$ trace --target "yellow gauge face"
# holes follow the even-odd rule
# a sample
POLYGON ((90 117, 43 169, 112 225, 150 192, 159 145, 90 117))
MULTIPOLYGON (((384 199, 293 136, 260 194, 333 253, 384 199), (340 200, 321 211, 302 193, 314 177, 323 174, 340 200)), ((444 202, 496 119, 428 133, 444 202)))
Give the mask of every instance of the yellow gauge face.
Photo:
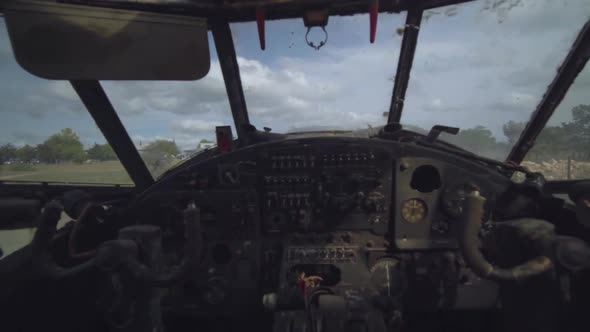
POLYGON ((402 203, 401 209, 401 213, 404 220, 411 223, 417 223, 422 221, 426 218, 427 212, 427 207, 426 203, 422 200, 417 198, 413 198, 407 200, 402 203))

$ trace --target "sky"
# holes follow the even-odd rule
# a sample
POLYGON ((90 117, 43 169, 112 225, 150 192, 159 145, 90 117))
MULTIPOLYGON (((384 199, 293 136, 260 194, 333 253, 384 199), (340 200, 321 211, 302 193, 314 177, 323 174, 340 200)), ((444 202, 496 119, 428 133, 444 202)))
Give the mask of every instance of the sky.
MULTIPOLYGON (((527 121, 583 24, 590 18, 590 3, 586 0, 544 0, 484 1, 430 10, 424 15, 401 122, 428 128, 438 123, 467 129, 481 124, 489 128, 499 140, 503 140, 502 125, 508 121, 527 121)), ((404 26, 405 14, 380 14, 376 42, 369 44, 369 16, 330 17, 327 29, 329 38, 326 45, 317 52, 305 43, 305 28, 301 19, 266 22, 266 51, 260 51, 256 23, 231 24, 250 120, 257 128, 270 127, 275 133, 319 128, 354 129, 385 124, 383 113, 389 109, 401 38, 397 31, 404 26)), ((211 68, 206 78, 191 82, 101 82, 136 145, 145 144, 156 139, 173 139, 183 149, 194 149, 200 140, 214 138, 215 126, 233 123, 213 40, 210 35, 211 68)), ((105 141, 68 82, 44 80, 33 76, 19 67, 13 57, 5 26, 2 21, 0 32, 0 144, 38 144, 62 128, 69 127, 76 131, 86 146, 105 141)), ((586 66, 551 120, 552 124, 569 121, 571 107, 590 102, 590 69, 586 66)), ((324 36, 317 30, 311 30, 310 37, 317 42, 324 36)))

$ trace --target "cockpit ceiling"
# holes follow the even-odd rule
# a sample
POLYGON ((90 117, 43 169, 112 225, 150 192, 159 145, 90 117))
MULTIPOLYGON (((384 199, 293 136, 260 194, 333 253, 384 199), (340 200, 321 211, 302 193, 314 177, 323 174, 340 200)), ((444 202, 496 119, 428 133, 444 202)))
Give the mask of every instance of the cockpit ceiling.
MULTIPOLYGON (((296 18, 301 18, 304 10, 312 8, 328 8, 331 15, 351 15, 368 12, 369 6, 372 1, 366 0, 261 0, 257 1, 249 0, 66 0, 58 2, 102 6, 116 8, 136 9, 169 13, 184 14, 210 18, 221 17, 231 22, 256 21, 256 9, 265 9, 265 20, 296 18)), ((466 2, 474 0, 426 0, 422 1, 404 0, 379 0, 379 12, 401 12, 415 6, 419 1, 421 9, 428 9, 466 2)))

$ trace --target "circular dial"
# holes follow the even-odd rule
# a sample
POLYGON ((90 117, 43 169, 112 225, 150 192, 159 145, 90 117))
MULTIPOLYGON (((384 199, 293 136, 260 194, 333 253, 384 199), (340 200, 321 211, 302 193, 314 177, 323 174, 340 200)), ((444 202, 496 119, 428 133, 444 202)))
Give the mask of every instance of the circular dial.
POLYGON ((417 223, 425 219, 427 215, 427 207, 426 203, 422 200, 417 198, 413 198, 407 200, 403 202, 401 208, 401 212, 402 218, 408 222, 413 223, 417 223))
POLYGON ((403 289, 403 272, 399 261, 393 258, 386 257, 388 258, 380 258, 370 270, 371 276, 371 282, 378 292, 382 295, 390 297, 396 297, 402 293, 403 289))

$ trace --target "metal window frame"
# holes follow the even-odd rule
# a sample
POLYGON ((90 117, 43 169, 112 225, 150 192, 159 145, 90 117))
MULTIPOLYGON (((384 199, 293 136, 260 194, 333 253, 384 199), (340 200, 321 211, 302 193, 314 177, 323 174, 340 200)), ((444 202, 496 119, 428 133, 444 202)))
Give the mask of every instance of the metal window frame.
POLYGON ((507 157, 507 161, 519 164, 523 161, 526 155, 534 145, 537 138, 548 122, 563 99, 578 75, 583 69, 590 57, 590 18, 580 31, 569 52, 558 70, 557 74, 543 96, 536 109, 532 114, 518 140, 507 157))
POLYGON ((136 186, 137 190, 142 191, 146 189, 155 182, 150 172, 133 143, 118 115, 101 85, 100 82, 93 80, 83 80, 79 81, 69 81, 106 139, 113 149, 118 158, 136 186))
POLYGON ((223 77, 225 83, 226 91, 238 138, 246 138, 247 127, 250 125, 249 116, 241 80, 240 71, 230 26, 228 20, 218 19, 210 20, 209 24, 213 37, 223 77))
POLYGON ((400 122, 403 109, 405 96, 408 85, 419 34, 423 13, 423 8, 412 8, 408 10, 403 35, 394 83, 388 118, 388 123, 398 123, 400 122))

